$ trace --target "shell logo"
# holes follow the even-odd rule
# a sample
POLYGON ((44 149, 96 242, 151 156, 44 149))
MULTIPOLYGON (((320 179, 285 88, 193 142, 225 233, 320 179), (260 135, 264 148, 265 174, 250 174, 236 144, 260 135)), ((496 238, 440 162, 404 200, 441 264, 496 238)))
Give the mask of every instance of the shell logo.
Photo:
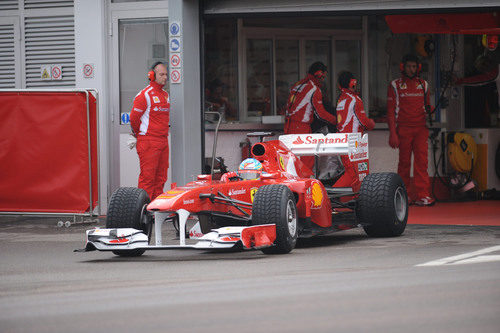
POLYGON ((322 203, 323 197, 323 193, 321 187, 318 183, 314 183, 312 186, 312 196, 313 208, 316 207, 320 207, 322 203))

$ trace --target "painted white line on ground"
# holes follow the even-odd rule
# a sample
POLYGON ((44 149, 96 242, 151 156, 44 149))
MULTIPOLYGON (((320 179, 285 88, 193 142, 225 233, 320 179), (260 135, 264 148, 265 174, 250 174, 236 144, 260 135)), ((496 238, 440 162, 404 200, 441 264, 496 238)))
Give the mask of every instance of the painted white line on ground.
POLYGON ((455 262, 449 264, 451 265, 465 264, 478 263, 500 261, 500 255, 481 255, 483 256, 479 256, 462 260, 455 262))
POLYGON ((495 261, 500 260, 500 255, 495 255, 485 256, 485 254, 500 251, 500 246, 492 246, 494 247, 485 248, 480 250, 459 255, 440 259, 416 265, 417 266, 437 266, 453 264, 461 264, 482 262, 491 261, 495 261), (483 257, 489 257, 486 259, 483 257))

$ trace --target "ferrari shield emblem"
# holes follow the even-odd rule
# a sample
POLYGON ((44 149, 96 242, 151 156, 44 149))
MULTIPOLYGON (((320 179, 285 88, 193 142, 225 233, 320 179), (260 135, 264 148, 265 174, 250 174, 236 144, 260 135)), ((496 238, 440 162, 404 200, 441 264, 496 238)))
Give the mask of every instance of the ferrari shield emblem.
POLYGON ((283 171, 286 171, 285 167, 284 162, 283 156, 280 156, 279 158, 279 162, 280 166, 283 171))
POLYGON ((257 192, 258 188, 253 188, 250 190, 251 202, 255 201, 254 200, 255 194, 257 192))

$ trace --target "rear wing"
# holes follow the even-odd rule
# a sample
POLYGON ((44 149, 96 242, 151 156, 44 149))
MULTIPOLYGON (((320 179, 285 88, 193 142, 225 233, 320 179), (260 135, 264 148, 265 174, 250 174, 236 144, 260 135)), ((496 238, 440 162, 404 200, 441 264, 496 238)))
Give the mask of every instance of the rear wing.
POLYGON ((351 161, 355 161, 364 160, 369 158, 368 147, 368 134, 354 133, 330 133, 326 135, 319 133, 315 133, 313 134, 291 134, 279 136, 279 139, 291 152, 298 156, 311 156, 316 155, 320 156, 337 155, 348 155, 351 161))

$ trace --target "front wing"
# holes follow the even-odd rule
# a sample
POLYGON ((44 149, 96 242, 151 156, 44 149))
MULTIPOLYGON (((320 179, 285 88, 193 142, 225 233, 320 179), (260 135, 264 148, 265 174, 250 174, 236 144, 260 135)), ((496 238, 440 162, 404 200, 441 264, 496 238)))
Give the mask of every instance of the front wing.
POLYGON ((194 249, 205 250, 228 249, 241 247, 246 250, 255 249, 259 249, 272 246, 276 238, 276 227, 274 223, 267 225, 260 225, 245 227, 224 227, 215 229, 199 238, 195 244, 188 245, 181 241, 179 245, 149 245, 148 236, 141 230, 130 228, 103 229, 97 228, 86 231, 86 243, 85 248, 74 251, 80 252, 84 252, 97 250, 102 251, 114 251, 139 249, 152 250, 181 249, 194 249))

